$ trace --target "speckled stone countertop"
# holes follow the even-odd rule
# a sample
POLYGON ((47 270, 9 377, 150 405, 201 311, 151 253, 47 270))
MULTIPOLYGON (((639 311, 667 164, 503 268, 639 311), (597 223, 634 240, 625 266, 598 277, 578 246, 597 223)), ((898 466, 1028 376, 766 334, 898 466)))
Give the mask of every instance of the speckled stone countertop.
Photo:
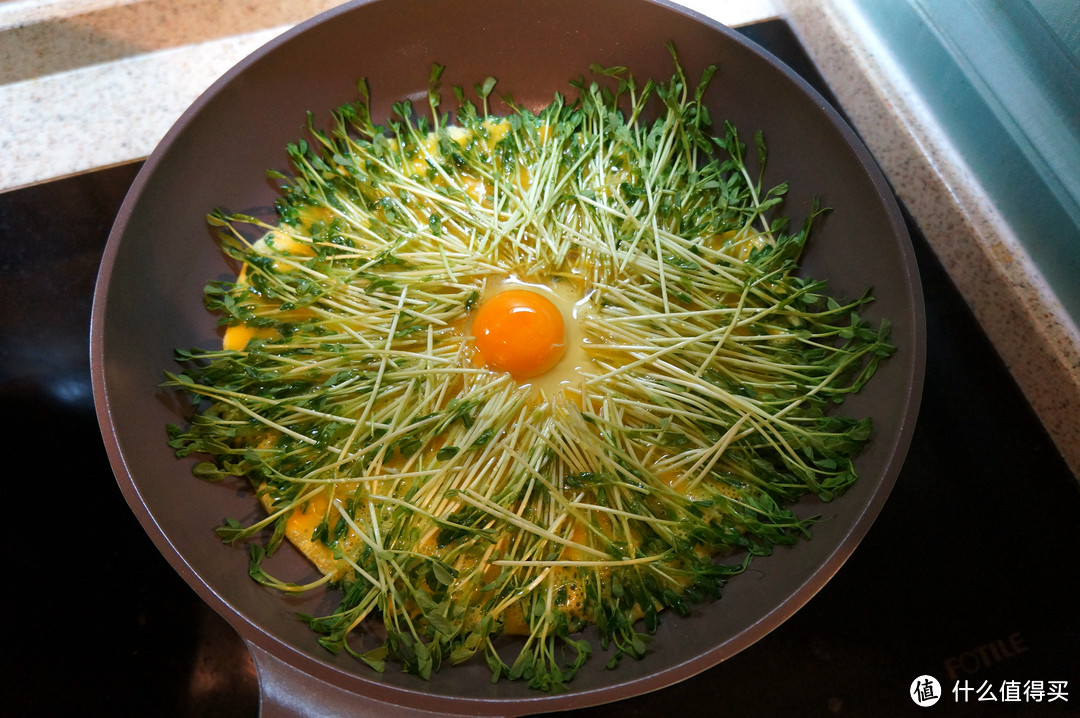
MULTIPOLYGON (((0 0, 0 191, 143 158, 196 97, 232 65, 281 32, 337 4, 339 0, 278 0, 256 3, 223 0, 0 0)), ((781 16, 792 26, 895 189, 957 285, 1073 471, 1080 475, 1080 332, 1046 286, 1037 268, 984 193, 899 68, 840 0, 686 0, 681 4, 732 26, 781 16)))
MULTIPOLYGON (((325 10, 341 4, 342 0, 268 0, 258 3, 236 0, 0 0, 0 157, 0 191, 147 156, 183 111, 211 84, 237 62, 285 30, 325 10)), ((681 4, 731 26, 778 16, 774 0, 684 0, 681 4)))

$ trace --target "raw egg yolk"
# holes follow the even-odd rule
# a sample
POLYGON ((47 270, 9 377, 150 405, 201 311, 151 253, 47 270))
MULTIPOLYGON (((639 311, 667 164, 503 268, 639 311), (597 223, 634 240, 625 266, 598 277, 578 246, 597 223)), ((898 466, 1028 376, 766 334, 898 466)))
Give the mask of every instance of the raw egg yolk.
POLYGON ((510 373, 516 380, 539 376, 554 367, 565 352, 564 318, 554 303, 539 293, 522 289, 510 289, 498 293, 485 300, 478 309, 473 321, 473 333, 475 337, 475 346, 483 361, 489 368, 510 373))

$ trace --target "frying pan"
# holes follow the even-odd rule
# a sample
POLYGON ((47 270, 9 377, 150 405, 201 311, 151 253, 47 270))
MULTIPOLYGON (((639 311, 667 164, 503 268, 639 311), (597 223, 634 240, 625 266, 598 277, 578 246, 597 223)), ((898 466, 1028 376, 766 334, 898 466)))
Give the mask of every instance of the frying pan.
MULTIPOLYGON (((638 695, 689 677, 737 653, 779 625, 817 592, 849 556, 874 520, 893 485, 908 446, 922 390, 924 335, 921 290, 907 233, 891 192, 864 146, 823 99, 782 64, 726 27, 682 8, 654 0, 373 0, 342 5, 283 34, 231 69, 186 111, 146 162, 123 204, 104 253, 92 312, 91 359, 97 415, 113 469, 129 505, 165 557, 204 600, 229 621, 249 645, 259 671, 264 715, 330 715, 351 711, 515 715, 580 707, 638 695), (800 516, 821 515, 812 539, 776 551, 730 582, 721 600, 697 606, 689 618, 665 614, 646 658, 608 671, 601 648, 563 694, 548 695, 505 680, 492 685, 486 664, 445 667, 428 681, 390 669, 379 675, 351 657, 327 653, 295 612, 323 615, 337 604, 332 593, 285 597, 248 579, 246 550, 222 545, 213 531, 226 517, 251 518, 258 508, 240 484, 210 484, 190 476, 191 460, 178 460, 166 445, 166 424, 185 422, 185 402, 158 387, 177 347, 214 346, 220 342, 214 319, 201 306, 206 281, 234 277, 204 220, 215 206, 269 217, 276 190, 264 171, 287 168, 285 145, 302 137, 308 111, 325 121, 334 107, 358 99, 356 81, 369 78, 374 116, 388 118, 392 102, 408 99, 423 107, 431 63, 446 65, 442 84, 470 88, 490 75, 498 78, 497 91, 534 110, 548 103, 556 91, 572 95, 569 81, 587 72, 591 63, 628 66, 638 79, 669 80, 673 71, 667 41, 673 41, 688 75, 694 82, 707 64, 720 66, 705 100, 715 125, 731 119, 746 137, 760 128, 771 148, 766 183, 791 182, 785 213, 799 223, 815 195, 834 210, 821 221, 804 258, 804 273, 829 280, 832 295, 854 297, 871 287, 877 300, 866 315, 873 322, 889 317, 898 349, 865 390, 842 406, 847 414, 873 417, 877 435, 855 463, 861 479, 843 496, 827 504, 807 498, 794 507, 800 516)), ((286 546, 275 558, 274 574, 302 580, 314 570, 286 546)))

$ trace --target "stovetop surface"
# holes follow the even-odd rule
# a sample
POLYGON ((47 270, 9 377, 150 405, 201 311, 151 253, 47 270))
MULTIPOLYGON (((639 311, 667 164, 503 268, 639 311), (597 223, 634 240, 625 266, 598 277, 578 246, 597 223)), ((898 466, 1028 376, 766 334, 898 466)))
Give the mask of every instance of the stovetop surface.
MULTIPOLYGON (((928 358, 922 407, 906 463, 880 516, 854 554, 822 591, 782 626, 740 654, 693 678, 643 697, 574 712, 589 717, 688 715, 744 716, 892 715, 1080 716, 1080 497, 1079 487, 918 230, 911 225, 926 301, 928 358), (930 710, 917 707, 910 693, 914 679, 927 673, 941 681, 941 699, 930 710)), ((225 621, 210 610, 157 552, 127 506, 111 472, 94 415, 88 357, 90 309, 97 268, 114 216, 139 167, 135 163, 0 194, 0 406, 6 421, 6 562, 12 582, 4 593, 0 703, 6 715, 153 716, 253 716, 258 714, 258 681, 244 645, 225 621)), ((829 94, 785 23, 773 20, 740 29, 829 94)))

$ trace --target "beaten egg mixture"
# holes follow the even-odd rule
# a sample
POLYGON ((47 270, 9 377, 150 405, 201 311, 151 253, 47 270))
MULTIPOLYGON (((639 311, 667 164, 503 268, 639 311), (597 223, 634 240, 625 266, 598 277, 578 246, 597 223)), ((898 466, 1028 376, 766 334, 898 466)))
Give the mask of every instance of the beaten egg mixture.
POLYGON ((856 314, 870 297, 845 302, 828 298, 824 284, 794 272, 818 207, 798 230, 773 214, 787 187, 765 188, 747 164, 747 150, 730 124, 715 138, 701 98, 712 71, 693 92, 680 68, 670 83, 638 87, 622 68, 609 69, 619 92, 581 83, 579 100, 497 118, 463 103, 455 125, 441 123, 432 89, 433 120, 418 123, 405 105, 389 130, 373 124, 365 104, 339 108, 336 128, 288 149, 296 172, 285 184, 275 227, 243 215, 212 215, 210 223, 223 228, 223 250, 242 264, 234 284, 207 286, 208 307, 225 315, 222 351, 193 354, 189 370, 168 383, 207 402, 187 429, 171 429, 177 454, 208 453, 201 476, 248 476, 267 516, 247 526, 232 521, 218 531, 229 542, 271 531, 267 553, 285 538, 309 559, 322 577, 303 587, 270 577, 257 551, 250 574, 266 585, 292 592, 332 583, 344 596, 333 615, 306 618, 330 651, 347 651, 380 671, 389 659, 420 675, 481 655, 497 677, 523 678, 543 690, 559 690, 592 652, 576 631, 593 623, 613 657, 644 655, 662 610, 688 614, 692 603, 716 596, 755 557, 806 535, 813 520, 800 519, 786 506, 808 492, 829 501, 856 479, 852 460, 870 436, 870 421, 836 416, 830 407, 861 387, 891 350, 886 322, 874 328, 856 314), (526 636, 517 658, 507 665, 493 639, 502 633, 526 636), (382 620, 383 643, 372 648, 367 620, 382 620), (657 120, 641 119, 652 96, 663 99, 657 120), (250 241, 238 227, 253 225, 261 231, 250 241))

